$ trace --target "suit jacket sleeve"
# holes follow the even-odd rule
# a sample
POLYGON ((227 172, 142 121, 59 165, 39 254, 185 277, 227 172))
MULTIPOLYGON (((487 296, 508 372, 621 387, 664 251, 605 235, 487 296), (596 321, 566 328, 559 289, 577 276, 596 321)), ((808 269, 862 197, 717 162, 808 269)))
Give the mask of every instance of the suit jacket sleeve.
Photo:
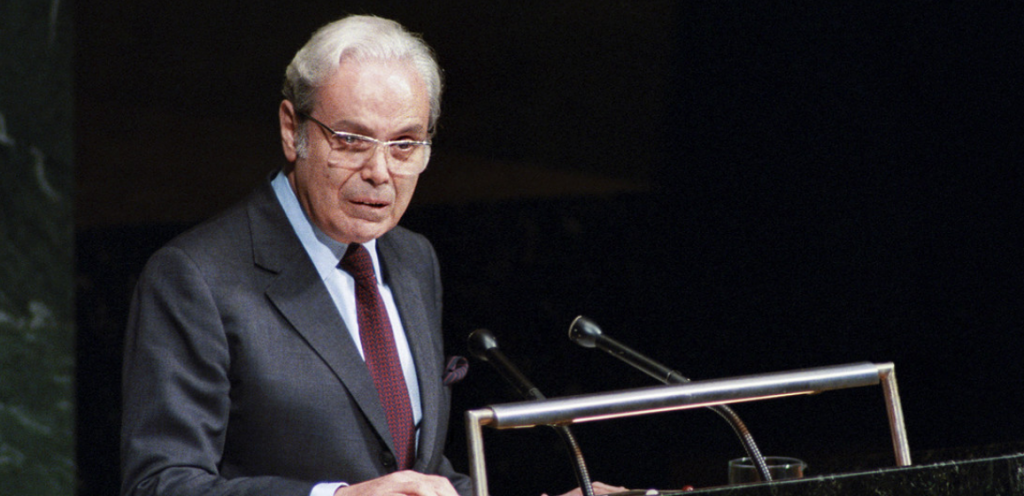
POLYGON ((225 479, 221 477, 218 465, 222 457, 231 407, 229 370, 230 364, 229 347, 217 303, 203 275, 185 252, 175 248, 163 248, 150 260, 136 289, 129 317, 123 380, 124 398, 122 444, 123 494, 240 495, 244 494, 307 495, 314 484, 282 477, 266 476, 225 479))

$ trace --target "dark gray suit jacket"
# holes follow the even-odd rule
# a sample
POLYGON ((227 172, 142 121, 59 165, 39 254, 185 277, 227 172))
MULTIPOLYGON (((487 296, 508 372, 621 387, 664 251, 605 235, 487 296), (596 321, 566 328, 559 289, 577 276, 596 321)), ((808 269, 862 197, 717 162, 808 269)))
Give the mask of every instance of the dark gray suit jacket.
MULTIPOLYGON (((122 440, 122 494, 243 495, 306 496, 316 482, 339 481, 354 483, 382 476, 394 470, 393 445, 373 382, 328 292, 287 219, 268 182, 237 207, 175 239, 154 254, 144 269, 133 299, 126 338, 122 440)), ((409 340, 418 373, 423 412, 415 471, 448 476, 461 494, 470 494, 470 479, 455 472, 443 454, 450 408, 450 390, 442 384, 441 286, 435 253, 426 238, 399 227, 377 241, 384 279, 390 285, 409 340)))

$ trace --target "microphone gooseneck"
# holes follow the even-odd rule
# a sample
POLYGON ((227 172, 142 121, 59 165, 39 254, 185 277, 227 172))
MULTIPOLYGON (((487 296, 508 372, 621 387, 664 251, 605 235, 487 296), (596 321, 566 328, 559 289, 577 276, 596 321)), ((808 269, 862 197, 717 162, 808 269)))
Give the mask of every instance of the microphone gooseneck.
MULTIPOLYGON (((523 397, 528 400, 542 400, 546 398, 539 390, 498 348, 497 340, 488 329, 477 329, 471 333, 468 339, 469 350, 473 356, 492 365, 517 391, 523 397)), ((572 463, 578 483, 585 496, 594 496, 592 483, 579 444, 569 428, 563 425, 551 425, 566 444, 570 454, 572 463)))
MULTIPOLYGON (((599 348, 652 377, 666 384, 679 384, 690 382, 689 379, 606 335, 601 330, 594 322, 583 316, 578 316, 571 324, 569 330, 569 339, 586 348, 599 348)), ((726 420, 738 436, 748 456, 754 463, 763 482, 772 480, 765 461, 748 429, 736 413, 727 404, 708 407, 726 420)))

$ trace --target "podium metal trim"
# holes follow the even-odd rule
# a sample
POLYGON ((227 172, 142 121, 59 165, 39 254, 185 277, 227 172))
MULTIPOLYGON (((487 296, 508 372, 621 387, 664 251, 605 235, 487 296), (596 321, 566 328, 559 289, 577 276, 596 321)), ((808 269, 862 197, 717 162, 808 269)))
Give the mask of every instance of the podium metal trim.
POLYGON ((493 405, 465 412, 470 469, 474 496, 488 496, 482 429, 484 425, 497 429, 534 427, 540 425, 560 425, 751 401, 882 384, 897 466, 911 465, 910 452, 892 363, 859 363, 700 381, 542 400, 493 405))

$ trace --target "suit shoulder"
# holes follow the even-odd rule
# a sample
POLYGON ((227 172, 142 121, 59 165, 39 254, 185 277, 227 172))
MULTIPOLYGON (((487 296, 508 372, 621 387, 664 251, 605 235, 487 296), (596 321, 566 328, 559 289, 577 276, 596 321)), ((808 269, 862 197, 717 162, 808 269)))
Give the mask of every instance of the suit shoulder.
POLYGON ((410 230, 401 226, 397 226, 380 238, 378 242, 391 249, 406 256, 423 257, 435 257, 432 244, 427 237, 421 234, 410 230))
POLYGON ((183 253, 200 265, 208 263, 222 264, 231 260, 252 261, 253 240, 251 213, 253 209, 267 203, 267 193, 264 188, 259 188, 248 197, 214 216, 192 227, 175 237, 160 249, 154 256, 167 251, 175 251, 183 253))
POLYGON ((232 251, 248 243, 251 237, 248 218, 243 204, 238 204, 212 218, 205 221, 189 229, 171 240, 164 248, 176 248, 186 252, 198 255, 205 253, 212 254, 225 250, 232 251))

